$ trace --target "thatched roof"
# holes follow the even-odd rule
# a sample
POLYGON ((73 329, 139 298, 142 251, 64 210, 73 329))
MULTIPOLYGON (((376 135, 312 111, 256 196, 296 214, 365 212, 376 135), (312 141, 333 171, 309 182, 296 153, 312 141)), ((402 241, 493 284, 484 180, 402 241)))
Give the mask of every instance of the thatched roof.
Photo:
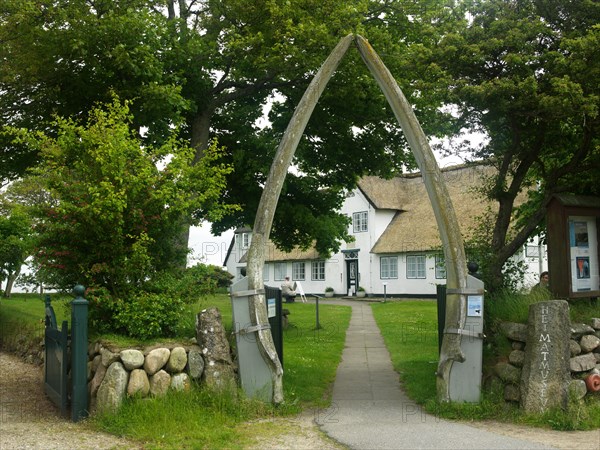
MULTIPOLYGON (((370 251, 371 253, 388 254, 431 250, 442 247, 439 233, 431 204, 421 175, 421 173, 404 175, 387 180, 378 177, 368 176, 359 180, 358 187, 375 209, 394 210, 398 212, 370 251)), ((497 204, 485 200, 474 191, 482 185, 482 176, 492 176, 496 170, 488 166, 453 166, 442 170, 442 175, 452 200, 463 238, 468 238, 477 224, 477 220, 488 208, 497 209, 497 204)), ((273 262, 324 259, 314 248, 306 250, 296 249, 288 253, 278 250, 270 240, 267 245, 266 262, 273 262)), ((245 263, 248 255, 243 255, 240 262, 245 263)))
MULTIPOLYGON (((290 252, 287 253, 277 248, 273 242, 269 240, 267 246, 265 257, 265 262, 279 262, 288 261, 311 260, 323 259, 315 249, 311 248, 307 250, 303 250, 296 248, 290 252)), ((240 263, 247 263, 247 253, 240 258, 240 263)))
MULTIPOLYGON (((400 253, 410 251, 424 251, 441 247, 441 242, 433 210, 420 174, 398 177, 391 180, 384 180, 374 177, 367 177, 359 180, 359 187, 371 202, 378 208, 396 209, 398 212, 371 250, 372 253, 400 253)), ((479 166, 457 166, 441 171, 451 198, 463 237, 467 237, 476 224, 477 218, 493 205, 474 192, 476 187, 481 185, 481 174, 490 174, 495 169, 479 166)))

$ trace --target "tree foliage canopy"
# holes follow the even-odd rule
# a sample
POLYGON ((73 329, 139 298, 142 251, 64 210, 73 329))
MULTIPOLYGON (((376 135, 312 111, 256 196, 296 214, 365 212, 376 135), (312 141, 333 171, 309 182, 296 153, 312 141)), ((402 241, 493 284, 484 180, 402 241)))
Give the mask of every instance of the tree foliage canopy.
POLYGON ((4 296, 10 296, 13 282, 19 274, 22 266, 29 255, 31 251, 32 244, 31 231, 31 220, 28 214, 18 205, 12 204, 0 198, 0 283, 6 280, 6 288, 4 291, 4 296))
MULTIPOLYGON (((427 131, 446 132, 440 124, 439 95, 424 96, 425 90, 439 92, 438 71, 423 65, 424 59, 454 19, 452 9, 439 6, 447 3, 441 0, 427 2, 364 0, 349 2, 340 0, 260 1, 248 2, 236 0, 205 1, 123 0, 104 2, 81 0, 7 1, 1 12, 0 33, 0 124, 56 133, 53 115, 83 120, 96 102, 108 102, 113 92, 130 103, 133 128, 146 130, 142 140, 146 145, 161 145, 170 127, 176 126, 180 137, 188 140, 196 152, 192 164, 202 159, 211 137, 218 137, 236 171, 228 177, 227 200, 243 207, 237 212, 214 223, 215 232, 252 223, 259 194, 283 129, 310 79, 341 37, 355 31, 368 37, 395 73, 400 74, 402 86, 414 101, 427 131), (256 123, 269 103, 271 125, 261 131, 256 123)), ((303 175, 289 178, 282 196, 272 236, 284 248, 315 243, 323 253, 338 247, 337 239, 346 236, 346 219, 334 211, 341 201, 342 188, 353 187, 358 177, 368 173, 389 176, 412 164, 400 130, 378 89, 356 53, 341 66, 312 119, 295 162, 303 175)), ((3 178, 17 176, 37 159, 35 152, 6 135, 0 145, 3 178)))
POLYGON ((545 203, 554 193, 565 192, 590 195, 599 195, 600 157, 599 139, 600 121, 600 5, 596 2, 563 2, 551 0, 521 0, 509 1, 488 0, 463 2, 468 20, 463 28, 444 36, 434 56, 453 81, 449 86, 447 102, 456 106, 460 124, 470 131, 484 132, 488 139, 477 148, 468 148, 474 159, 487 161, 498 169, 498 176, 488 180, 485 195, 498 204, 499 208, 485 239, 490 244, 486 256, 490 271, 490 287, 500 285, 502 265, 522 246, 534 231, 540 231, 545 215, 545 203), (528 191, 529 195, 526 203, 517 210, 515 206, 520 195, 528 191))
POLYGON ((218 162, 221 152, 215 144, 209 147, 202 161, 193 166, 189 163, 194 157, 194 151, 174 137, 164 140, 164 144, 157 148, 144 147, 130 131, 131 120, 127 106, 115 100, 110 105, 93 109, 86 124, 79 124, 71 119, 58 118, 56 122, 57 137, 25 130, 11 130, 21 144, 39 153, 41 162, 30 171, 30 175, 10 188, 12 197, 27 205, 34 220, 36 243, 34 258, 39 278, 52 286, 69 290, 76 283, 108 289, 110 293, 119 295, 138 286, 157 272, 169 270, 180 257, 175 253, 180 249, 171 244, 177 234, 180 217, 194 215, 215 219, 235 207, 223 204, 221 197, 229 167, 218 162))
MULTIPOLYGON (((469 151, 469 159, 485 160, 497 166, 500 176, 490 181, 486 194, 500 205, 490 236, 493 272, 498 276, 502 265, 543 222, 545 200, 554 192, 597 193, 598 166, 599 7, 597 2, 546 0, 427 0, 354 0, 245 1, 235 0, 118 0, 110 2, 82 0, 6 0, 0 8, 0 127, 28 128, 56 137, 55 115, 84 121, 97 102, 109 102, 113 93, 129 103, 133 126, 146 148, 160 148, 175 129, 194 151, 191 166, 204 158, 211 138, 217 138, 235 171, 228 175, 224 199, 242 208, 212 222, 215 233, 253 223, 258 200, 279 140, 307 84, 341 36, 357 32, 368 39, 398 80, 429 137, 468 131, 482 132, 487 138, 479 147, 451 148, 469 151), (535 193, 515 218, 513 211, 518 193, 535 185, 535 193), (519 219, 514 236, 509 234, 510 222, 519 219), (267 109, 269 122, 263 127, 258 125, 267 109)), ((347 237, 346 218, 336 213, 344 189, 354 187, 357 179, 366 173, 388 177, 415 166, 402 134, 384 98, 355 51, 348 53, 320 100, 293 160, 298 172, 287 177, 276 215, 271 237, 284 249, 315 244, 322 253, 337 249, 339 239, 347 237)), ((41 156, 34 149, 6 133, 0 134, 0 173, 4 181, 19 176, 41 156)))

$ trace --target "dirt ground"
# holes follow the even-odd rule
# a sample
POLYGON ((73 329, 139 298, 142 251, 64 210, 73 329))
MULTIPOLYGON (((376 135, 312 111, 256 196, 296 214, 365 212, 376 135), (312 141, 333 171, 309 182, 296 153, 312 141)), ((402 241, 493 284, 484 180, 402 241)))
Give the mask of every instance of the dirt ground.
MULTIPOLYGON (((19 449, 135 449, 144 448, 143 444, 93 430, 85 421, 75 424, 59 416, 57 408, 49 401, 43 391, 43 367, 25 363, 17 356, 0 352, 0 450, 19 449)), ((594 450, 600 449, 600 430, 584 432, 561 432, 531 428, 523 426, 490 422, 477 422, 469 425, 487 429, 496 433, 525 439, 561 449, 594 450)), ((314 423, 310 414, 292 419, 275 419, 284 422, 289 432, 276 438, 270 438, 260 442, 256 448, 272 450, 297 449, 319 449, 332 450, 344 448, 324 435, 314 423)))

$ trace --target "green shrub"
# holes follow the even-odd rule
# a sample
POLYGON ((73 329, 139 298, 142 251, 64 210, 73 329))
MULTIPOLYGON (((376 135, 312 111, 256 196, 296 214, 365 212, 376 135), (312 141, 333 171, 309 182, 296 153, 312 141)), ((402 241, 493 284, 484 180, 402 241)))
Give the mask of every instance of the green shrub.
POLYGON ((114 317, 118 310, 118 301, 109 293, 108 289, 101 287, 96 288, 92 287, 87 289, 85 297, 89 302, 88 309, 88 319, 89 327, 94 331, 101 334, 104 333, 114 332, 116 325, 114 321, 114 317))
POLYGON ((151 280, 145 283, 144 290, 155 293, 162 293, 179 298, 188 305, 196 302, 203 296, 215 294, 218 288, 228 287, 231 281, 232 275, 217 266, 201 264, 196 265, 179 271, 157 273, 151 280))
POLYGON ((155 337, 165 337, 174 335, 177 331, 178 324, 183 323, 183 305, 195 305, 202 297, 215 294, 220 287, 228 286, 232 277, 229 273, 216 266, 200 264, 183 270, 156 272, 136 290, 131 289, 113 296, 106 287, 89 288, 86 294, 89 304, 89 321, 91 329, 98 334, 115 333, 135 338, 148 339, 155 337))
POLYGON ((162 294, 158 294, 144 291, 139 291, 126 300, 123 299, 119 300, 116 314, 114 318, 117 329, 132 337, 142 339, 148 339, 156 337, 165 337, 174 336, 177 331, 177 327, 182 318, 184 310, 181 299, 162 294))

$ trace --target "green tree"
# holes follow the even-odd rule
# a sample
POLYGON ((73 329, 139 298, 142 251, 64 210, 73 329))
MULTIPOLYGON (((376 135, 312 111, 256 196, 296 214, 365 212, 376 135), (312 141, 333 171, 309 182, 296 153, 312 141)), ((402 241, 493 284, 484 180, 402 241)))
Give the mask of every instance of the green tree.
POLYGON ((433 56, 452 79, 447 102, 456 106, 459 124, 469 131, 482 132, 489 138, 476 149, 471 157, 486 161, 498 169, 498 175, 488 179, 483 193, 499 206, 484 236, 478 240, 488 242, 485 259, 488 287, 493 289, 504 285, 502 270, 506 262, 527 240, 530 235, 543 229, 546 202, 554 193, 563 192, 592 195, 599 194, 597 181, 600 175, 600 150, 599 141, 600 119, 600 5, 596 2, 563 2, 552 0, 487 0, 463 2, 468 21, 464 30, 445 35, 433 56), (517 199, 527 193, 527 202, 516 209, 517 199))
POLYGON ((21 272, 21 268, 32 249, 32 237, 31 222, 27 214, 17 205, 12 205, 2 199, 0 206, 0 282, 6 281, 6 285, 2 295, 9 298, 11 295, 13 284, 21 272))
POLYGON ((201 162, 192 166, 193 150, 173 137, 168 139, 158 148, 145 147, 130 130, 131 118, 127 107, 114 100, 111 104, 93 109, 84 125, 60 117, 56 122, 57 137, 22 130, 10 130, 18 136, 18 143, 38 151, 42 160, 14 189, 30 193, 26 200, 32 214, 37 238, 34 256, 38 276, 47 284, 68 290, 77 283, 106 289, 117 297, 139 286, 159 271, 170 270, 181 257, 170 242, 178 230, 179 218, 184 215, 215 220, 232 208, 221 202, 221 193, 225 186, 225 175, 232 169, 219 162, 221 150, 212 144, 201 162))
MULTIPOLYGON (((365 35, 385 58, 388 66, 401 78, 400 83, 415 104, 420 120, 428 132, 447 132, 440 124, 440 70, 426 58, 455 21, 455 13, 446 0, 432 0, 427 2, 367 0, 350 2, 339 0, 259 1, 221 0, 217 1, 131 0, 92 2, 81 0, 41 0, 20 2, 8 0, 0 13, 0 124, 51 131, 54 112, 64 117, 83 118, 95 102, 109 100, 111 91, 130 101, 134 128, 147 130, 142 140, 148 145, 160 145, 174 124, 196 153, 192 165, 203 158, 211 137, 218 137, 237 173, 228 177, 227 200, 242 205, 241 211, 214 224, 216 232, 253 222, 258 198, 282 131, 309 80, 341 37, 354 31, 365 35), (274 99, 270 127, 260 132, 256 124, 267 104, 274 99)), ((335 76, 311 122, 294 162, 303 174, 288 178, 276 216, 273 237, 284 248, 316 242, 320 251, 335 249, 339 238, 345 238, 346 218, 335 213, 343 188, 353 187, 358 177, 368 173, 389 176, 412 164, 403 137, 384 99, 354 51, 335 76)), ((17 176, 35 157, 35 151, 6 137, 0 148, 3 176, 17 176)))

